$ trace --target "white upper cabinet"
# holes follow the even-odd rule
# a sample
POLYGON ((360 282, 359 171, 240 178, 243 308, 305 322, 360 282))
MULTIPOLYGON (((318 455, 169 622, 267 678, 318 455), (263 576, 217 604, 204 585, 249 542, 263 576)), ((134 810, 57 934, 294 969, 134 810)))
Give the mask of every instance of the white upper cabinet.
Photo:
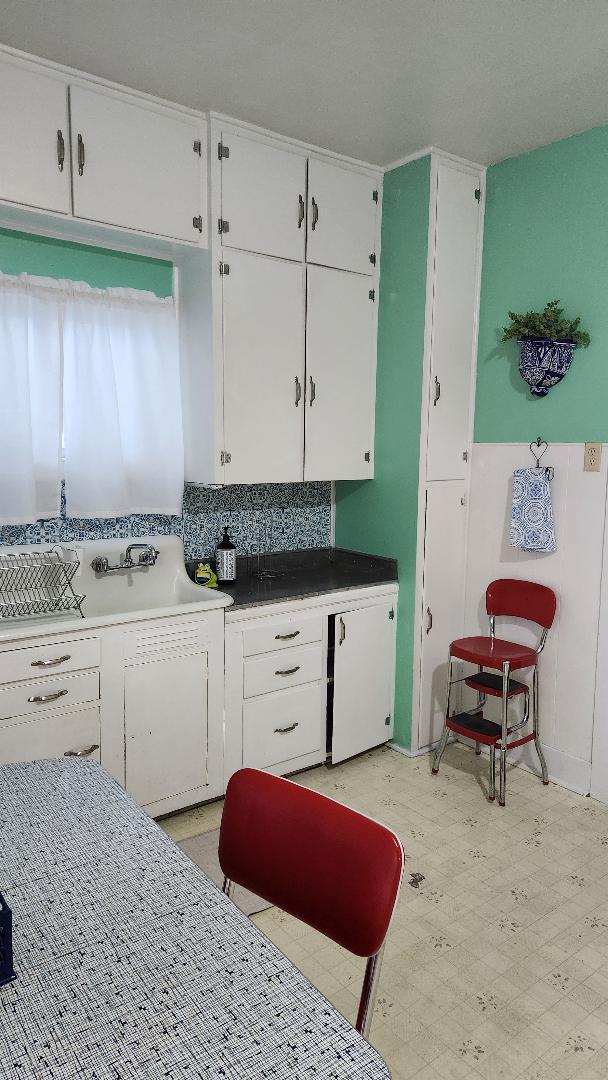
POLYGON ((202 174, 205 146, 201 146, 201 124, 198 119, 142 99, 116 93, 108 89, 75 84, 70 86, 74 213, 76 217, 199 244, 204 237, 206 210, 203 206, 202 174))
POLYGON ((375 273, 378 197, 377 180, 369 175, 341 166, 310 158, 308 169, 308 221, 307 262, 368 275, 375 273))
POLYGON ((373 476, 373 452, 375 397, 375 301, 370 299, 370 278, 341 271, 309 266, 307 270, 306 403, 306 443, 304 479, 309 480, 338 479, 365 479, 373 476))
POLYGON ((479 232, 481 225, 480 204, 476 195, 480 176, 443 162, 438 167, 435 273, 432 333, 427 471, 427 480, 459 479, 467 476, 466 455, 469 449, 472 397, 471 393, 478 266, 479 232))
POLYGON ((0 199, 63 214, 70 213, 70 176, 67 78, 59 73, 0 55, 0 199))
POLYGON ((304 156, 281 149, 247 137, 228 132, 223 134, 219 149, 224 154, 221 158, 221 217, 210 226, 220 232, 223 248, 234 248, 299 261, 304 258, 306 227, 305 215, 306 183, 306 160, 304 156))
POLYGON ((302 265, 258 255, 235 251, 230 253, 227 273, 222 276, 223 301, 224 383, 224 479, 230 483, 286 482, 302 480, 304 418, 304 294, 302 265))

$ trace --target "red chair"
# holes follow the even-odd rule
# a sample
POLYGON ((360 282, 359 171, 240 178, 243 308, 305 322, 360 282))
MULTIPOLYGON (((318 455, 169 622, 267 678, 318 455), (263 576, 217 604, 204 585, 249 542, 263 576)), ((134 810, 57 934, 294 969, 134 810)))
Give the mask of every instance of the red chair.
POLYGON ((500 774, 499 805, 504 806, 506 797, 506 757, 508 750, 533 741, 540 761, 543 785, 549 784, 547 768, 539 737, 538 662, 556 613, 556 595, 550 588, 533 582, 511 579, 499 579, 490 583, 486 592, 486 610, 489 617, 490 637, 476 636, 452 641, 449 654, 445 727, 434 757, 432 772, 437 774, 450 731, 475 740, 477 753, 481 753, 481 744, 489 745, 490 757, 489 800, 495 800, 495 750, 500 750, 500 774), (523 619, 534 623, 542 629, 536 649, 495 637, 495 620, 502 616, 523 619), (451 685, 462 680, 478 694, 477 708, 450 716, 451 685), (484 718, 483 709, 488 696, 502 698, 502 721, 500 725, 484 718), (477 665, 477 673, 461 680, 452 680, 452 665, 454 658, 477 665), (521 721, 508 727, 508 700, 523 696, 524 705, 521 721), (510 678, 511 672, 532 668, 532 706, 530 718, 530 692, 527 684, 510 678), (531 721, 533 730, 513 740, 509 737, 525 728, 531 721), (485 672, 485 668, 501 671, 501 675, 485 672))
POLYGON ((358 956, 368 958, 355 1028, 366 1036, 370 1028, 385 938, 398 898, 405 856, 399 838, 383 825, 327 797, 289 781, 258 770, 243 769, 232 775, 227 788, 219 838, 219 860, 224 876, 224 892, 231 896, 236 882, 304 922, 358 956))

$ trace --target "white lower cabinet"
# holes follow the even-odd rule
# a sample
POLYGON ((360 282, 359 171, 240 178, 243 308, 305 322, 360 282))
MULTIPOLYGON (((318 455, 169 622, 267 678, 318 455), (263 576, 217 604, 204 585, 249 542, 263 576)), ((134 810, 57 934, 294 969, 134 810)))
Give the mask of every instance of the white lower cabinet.
POLYGON ((261 768, 282 776, 331 760, 334 764, 389 740, 393 734, 396 584, 317 596, 310 600, 285 602, 269 607, 226 612, 226 663, 225 780, 241 767, 261 768))
POLYGON ((52 757, 86 757, 100 762, 153 817, 222 795, 223 787, 223 661, 224 617, 222 609, 204 613, 137 621, 94 629, 85 639, 76 630, 49 638, 39 632, 37 637, 17 640, 0 646, 0 762, 16 762, 52 757))
POLYGON ((140 805, 147 805, 205 786, 207 782, 207 736, 208 714, 207 685, 207 653, 196 653, 191 655, 163 657, 125 668, 125 745, 126 789, 140 805))
POLYGON ((332 763, 336 763, 392 738, 394 724, 395 620, 394 601, 342 612, 334 616, 335 650, 333 685, 332 763))

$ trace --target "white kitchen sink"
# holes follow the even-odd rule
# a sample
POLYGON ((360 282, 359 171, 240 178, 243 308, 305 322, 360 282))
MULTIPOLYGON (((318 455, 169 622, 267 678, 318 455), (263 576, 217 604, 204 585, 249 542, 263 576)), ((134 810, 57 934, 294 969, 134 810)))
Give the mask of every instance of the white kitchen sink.
MULTIPOLYGON (((84 620, 77 613, 0 620, 0 640, 31 633, 33 626, 48 629, 52 623, 62 628, 130 621, 136 617, 149 618, 226 608, 233 603, 232 597, 218 590, 197 585, 188 578, 184 563, 183 542, 177 536, 144 536, 122 539, 74 542, 63 546, 77 552, 80 566, 72 581, 74 592, 86 595, 82 608, 84 620), (96 557, 105 557, 110 565, 118 565, 129 544, 149 544, 159 552, 155 565, 127 568, 104 573, 95 572, 91 564, 96 557)), ((37 545, 29 548, 2 548, 3 552, 42 551, 44 546, 37 545)), ((132 553, 133 562, 137 563, 140 551, 137 547, 132 553)))

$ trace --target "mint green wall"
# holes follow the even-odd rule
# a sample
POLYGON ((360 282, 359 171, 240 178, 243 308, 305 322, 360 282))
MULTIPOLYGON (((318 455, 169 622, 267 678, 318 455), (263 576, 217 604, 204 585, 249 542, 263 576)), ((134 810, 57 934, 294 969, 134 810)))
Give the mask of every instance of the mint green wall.
POLYGON ((528 442, 539 434, 550 442, 608 441, 608 215, 606 196, 608 189, 608 127, 595 129, 491 166, 487 174, 475 424, 475 442, 528 442), (570 372, 545 398, 533 398, 517 370, 517 344, 500 344, 501 327, 508 321, 507 312, 542 308, 552 298, 561 298, 568 315, 580 315, 593 340, 589 348, 576 350, 570 372))
POLYGON ((172 263, 116 251, 92 247, 35 235, 0 229, 0 272, 14 275, 25 272, 33 275, 84 281, 97 288, 117 287, 134 288, 153 292, 160 296, 172 295, 172 263))
POLYGON ((421 395, 424 340, 427 243, 429 205, 430 157, 425 157, 384 175, 381 269, 380 275, 375 460, 375 480, 343 482, 336 484, 336 545, 399 559, 400 584, 397 633, 397 670, 395 716, 395 740, 405 746, 410 746, 411 728, 414 605, 421 395))

